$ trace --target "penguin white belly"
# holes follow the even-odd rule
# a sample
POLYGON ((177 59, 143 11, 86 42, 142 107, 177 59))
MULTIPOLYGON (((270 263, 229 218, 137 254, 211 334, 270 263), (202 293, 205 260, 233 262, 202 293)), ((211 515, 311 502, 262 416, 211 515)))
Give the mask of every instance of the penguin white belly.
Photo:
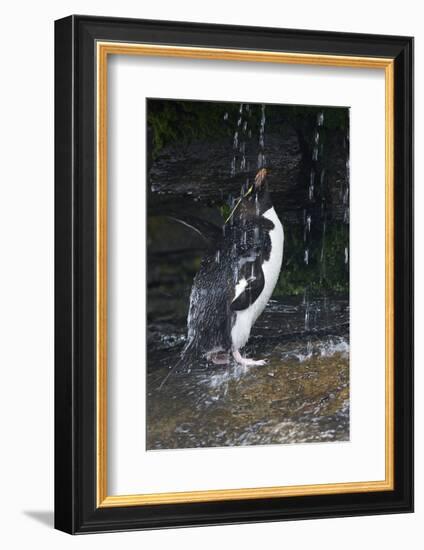
POLYGON ((271 250, 269 260, 264 262, 262 266, 264 277, 264 287, 257 300, 246 309, 241 311, 237 311, 234 325, 231 332, 232 343, 234 351, 244 347, 250 335, 251 328, 259 316, 265 308, 273 292, 279 277, 283 257, 284 239, 284 234, 283 227, 273 207, 262 214, 275 225, 269 233, 271 241, 271 250))

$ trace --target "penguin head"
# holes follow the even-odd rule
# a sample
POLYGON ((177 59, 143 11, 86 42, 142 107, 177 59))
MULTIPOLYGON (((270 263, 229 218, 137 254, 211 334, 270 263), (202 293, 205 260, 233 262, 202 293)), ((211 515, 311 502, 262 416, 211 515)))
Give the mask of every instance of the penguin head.
POLYGON ((255 191, 256 193, 260 192, 263 188, 263 187, 267 187, 267 173, 268 173, 266 168, 261 168, 257 173, 255 177, 254 184, 255 191))
POLYGON ((242 190, 241 196, 231 211, 225 223, 231 220, 234 223, 240 223, 244 224, 246 220, 256 218, 262 216, 272 205, 267 182, 267 176, 268 172, 266 168, 261 168, 256 175, 253 183, 246 190, 242 190))
POLYGON ((256 174, 250 195, 246 197, 247 201, 246 208, 251 211, 253 215, 260 216, 272 206, 267 180, 268 172, 267 168, 261 168, 256 174))

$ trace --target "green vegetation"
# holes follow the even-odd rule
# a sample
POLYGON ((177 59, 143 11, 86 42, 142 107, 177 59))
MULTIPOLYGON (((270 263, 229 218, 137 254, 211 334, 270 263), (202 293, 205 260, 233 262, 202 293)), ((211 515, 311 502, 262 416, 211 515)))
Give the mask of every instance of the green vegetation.
POLYGON ((225 124, 223 120, 224 114, 228 111, 228 120, 234 120, 238 111, 237 105, 233 104, 213 103, 205 102, 149 100, 148 111, 148 123, 151 129, 153 147, 152 154, 154 159, 166 145, 176 143, 187 145, 194 139, 206 138, 214 140, 231 135, 230 126, 225 124))
POLYGON ((305 245, 303 239, 303 229, 299 226, 291 225, 286 228, 285 235, 285 245, 283 266, 280 277, 274 292, 274 296, 297 295, 303 294, 307 287, 312 293, 318 293, 323 290, 347 293, 349 288, 349 272, 348 267, 345 263, 345 248, 348 242, 348 226, 339 222, 335 222, 327 225, 323 247, 322 234, 310 240, 308 265, 305 262, 304 257, 305 245))

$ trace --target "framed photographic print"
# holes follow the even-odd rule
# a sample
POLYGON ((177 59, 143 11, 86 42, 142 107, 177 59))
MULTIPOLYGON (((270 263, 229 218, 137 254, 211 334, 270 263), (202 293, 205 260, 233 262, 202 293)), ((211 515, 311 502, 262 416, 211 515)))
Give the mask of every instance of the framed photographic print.
POLYGON ((404 512, 413 510, 413 331, 412 174, 413 38, 404 37, 72 16, 55 22, 55 280, 55 526, 63 531, 77 533, 404 512))

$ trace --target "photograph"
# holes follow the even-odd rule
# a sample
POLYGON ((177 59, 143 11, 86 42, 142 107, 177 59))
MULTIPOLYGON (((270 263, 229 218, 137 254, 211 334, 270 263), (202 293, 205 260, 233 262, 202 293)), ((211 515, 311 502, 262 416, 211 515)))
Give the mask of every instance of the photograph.
POLYGON ((350 441, 349 299, 349 106, 297 105, 211 101, 191 99, 146 98, 147 307, 146 450, 154 450, 341 442, 350 441))

